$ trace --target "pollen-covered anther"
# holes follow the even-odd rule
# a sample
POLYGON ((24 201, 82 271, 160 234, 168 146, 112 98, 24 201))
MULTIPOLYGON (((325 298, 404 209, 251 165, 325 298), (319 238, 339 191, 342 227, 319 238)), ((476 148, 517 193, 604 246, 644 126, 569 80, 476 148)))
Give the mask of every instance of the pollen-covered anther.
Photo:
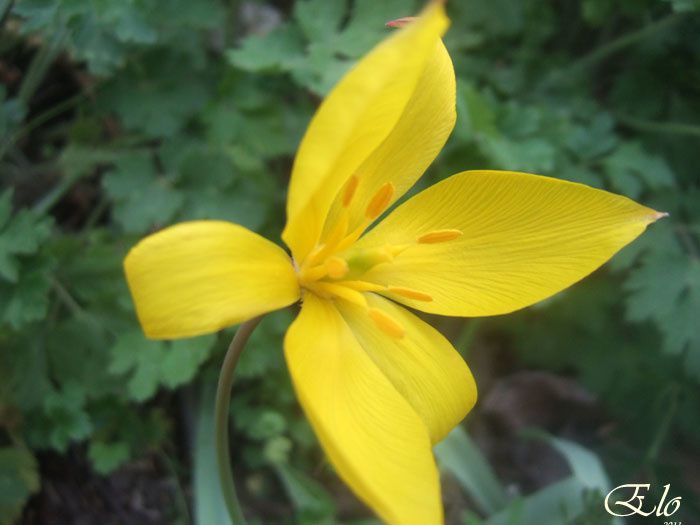
POLYGON ((432 302, 434 298, 430 295, 410 288, 393 286, 387 286, 387 292, 407 298, 417 300, 417 301, 432 302))
POLYGON ((325 267, 327 271, 328 276, 334 279, 340 279, 344 277, 348 274, 349 270, 348 264, 346 260, 340 257, 333 256, 328 258, 325 262, 325 267))
POLYGON ((453 229, 445 229, 443 230, 437 230, 426 233, 418 237, 417 242, 421 244, 432 244, 445 242, 453 240, 463 235, 463 233, 461 230, 453 229))
POLYGON ((356 175, 352 175, 349 179, 345 186, 343 193, 342 199, 342 203, 343 207, 348 208, 356 192, 357 188, 359 184, 359 177, 356 175))
POLYGON ((383 213, 389 205, 395 192, 395 187, 391 182, 387 182, 379 188, 379 189, 372 198, 367 207, 365 213, 365 215, 368 219, 373 220, 383 213))
POLYGON ((368 308, 368 314, 377 326, 381 330, 392 337, 399 339, 403 338, 405 334, 405 329, 398 321, 385 312, 377 308, 368 308))

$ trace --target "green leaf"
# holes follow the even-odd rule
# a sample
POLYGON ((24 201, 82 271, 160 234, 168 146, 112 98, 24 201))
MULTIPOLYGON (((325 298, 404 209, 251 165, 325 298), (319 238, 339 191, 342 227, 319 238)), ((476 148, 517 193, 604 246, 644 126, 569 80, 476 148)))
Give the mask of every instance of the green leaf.
POLYGON ((442 441, 435 446, 434 451, 441 469, 451 473, 483 512, 489 515, 493 514, 505 507, 508 501, 505 491, 485 458, 477 446, 462 427, 458 426, 442 441))
POLYGON ((122 442, 108 443, 97 441, 91 441, 88 451, 88 456, 95 470, 100 474, 105 475, 110 473, 122 465, 130 456, 130 452, 128 444, 122 442))
POLYGON ((118 158, 114 170, 104 177, 103 184, 106 192, 115 202, 114 215, 116 220, 126 232, 135 233, 142 233, 148 231, 155 225, 164 226, 171 221, 184 202, 184 197, 172 187, 172 182, 168 178, 157 176, 152 158, 146 153, 134 153, 118 158))
POLYGON ((585 487, 597 490, 602 494, 607 494, 610 489, 610 481, 601 461, 599 456, 586 448, 572 441, 556 437, 544 431, 537 429, 529 429, 521 433, 525 438, 537 439, 546 442, 561 454, 566 460, 572 471, 573 476, 585 487))
POLYGON ((320 520, 332 517, 335 513, 335 507, 333 499, 320 484, 315 481, 286 463, 280 463, 275 465, 275 470, 289 498, 297 511, 308 517, 312 517, 316 520, 320 520))
POLYGON ((188 82, 182 82, 183 66, 182 62, 177 56, 158 53, 153 53, 143 57, 141 67, 130 67, 101 87, 99 94, 100 107, 105 111, 117 113, 127 129, 141 132, 151 137, 170 137, 182 130, 189 120, 203 108, 209 96, 210 87, 207 82, 207 75, 205 71, 189 70, 188 82))
POLYGON ((215 399, 216 385, 212 380, 204 383, 200 394, 198 414, 196 422, 195 442, 192 448, 193 478, 193 489, 194 523, 198 525, 232 525, 222 493, 218 475, 217 457, 215 452, 214 417, 213 408, 215 399))
POLYGON ((247 428, 247 432, 251 438, 259 440, 268 439, 282 434, 286 429, 286 422, 284 417, 280 414, 271 410, 263 410, 258 413, 256 420, 247 428))
MULTIPOLYGON (((700 260, 682 253, 672 236, 666 236, 663 241, 642 257, 640 265, 634 269, 624 286, 629 293, 627 301, 627 318, 632 321, 653 320, 663 335, 663 350, 673 354, 684 354, 688 372, 696 377, 700 377, 700 360, 697 356, 700 352, 700 334, 697 329, 697 313, 700 308, 700 260)), ((669 231, 673 226, 669 221, 666 227, 659 225, 661 231, 669 231)))
POLYGON ((664 0, 672 5, 674 12, 688 12, 700 10, 700 0, 664 0))
POLYGON ((320 41, 326 41, 334 37, 337 33, 344 16, 347 8, 345 0, 337 0, 333 1, 323 0, 300 0, 294 3, 294 16, 307 39, 313 42, 320 41))
POLYGON ((29 450, 19 446, 0 448, 0 525, 12 525, 20 516, 23 508, 30 495, 38 491, 40 486, 40 479, 36 460, 29 450))
POLYGON ((120 335, 117 341, 110 351, 111 357, 109 371, 114 374, 126 374, 128 378, 126 385, 129 397, 136 401, 143 401, 152 397, 161 385, 174 388, 190 381, 208 356, 215 336, 207 336, 167 343, 163 341, 147 340, 137 327, 120 335))
MULTIPOLYGON (((83 440, 93 431, 92 423, 86 409, 86 398, 84 388, 78 383, 71 382, 63 385, 61 389, 51 392, 46 398, 43 405, 43 412, 49 431, 49 445, 59 451, 64 452, 71 443, 83 440)), ((40 429, 32 429, 32 431, 40 432, 40 429)))
POLYGON ((173 341, 165 353, 161 366, 161 380, 164 385, 169 388, 175 388, 181 385, 188 383, 193 379, 199 368, 206 360, 210 355, 212 346, 216 338, 214 334, 200 337, 173 341))
POLYGON ((12 283, 17 283, 19 279, 21 257, 36 253, 44 241, 51 235, 51 221, 35 214, 30 210, 24 209, 12 216, 12 190, 6 190, 0 196, 0 277, 12 283))
POLYGON ((616 189, 632 197, 639 197, 645 187, 656 190, 674 185, 674 176, 667 162, 661 157, 645 151, 639 143, 624 143, 603 161, 604 170, 612 186, 616 189))
POLYGON ((227 51, 226 57, 230 64, 243 70, 251 72, 284 72, 292 70, 299 63, 303 60, 304 55, 303 38, 299 31, 292 25, 284 24, 269 34, 265 35, 255 35, 245 38, 240 48, 227 51))
POLYGON ((583 501, 585 487, 576 477, 571 477, 552 484, 529 496, 516 499, 505 509, 491 516, 485 521, 485 525, 540 525, 544 522, 550 525, 570 525, 575 518, 580 515, 584 508, 583 501))
POLYGON ((111 361, 109 368, 110 373, 117 374, 130 374, 126 386, 129 397, 137 401, 142 401, 148 399, 154 395, 159 385, 161 376, 160 365, 164 355, 166 345, 164 342, 147 340, 137 328, 121 335, 110 351, 111 361))
POLYGON ((0 323, 8 325, 17 330, 31 322, 43 319, 47 313, 49 301, 50 282, 48 277, 49 265, 46 260, 36 258, 24 262, 18 282, 12 284, 0 281, 0 323))

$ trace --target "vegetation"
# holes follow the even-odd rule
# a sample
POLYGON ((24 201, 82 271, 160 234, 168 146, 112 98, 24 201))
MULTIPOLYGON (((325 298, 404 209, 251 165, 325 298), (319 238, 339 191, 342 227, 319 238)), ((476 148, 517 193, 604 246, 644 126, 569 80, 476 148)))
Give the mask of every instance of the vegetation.
MULTIPOLYGON (((421 4, 410 0, 317 0, 238 2, 211 0, 102 0, 94 3, 65 0, 0 1, 0 523, 49 523, 48 515, 70 524, 79 515, 96 524, 102 516, 118 515, 127 523, 226 523, 213 463, 211 410, 216 372, 233 331, 173 343, 145 340, 136 321, 121 267, 126 250, 141 236, 177 221, 206 218, 232 220, 276 240, 284 223, 284 194, 295 149, 317 104, 343 72, 385 34, 384 22, 417 12, 421 4)), ((542 304, 509 316, 480 320, 440 320, 436 324, 466 356, 480 386, 481 400, 462 428, 439 445, 448 523, 612 523, 600 497, 622 483, 651 483, 649 502, 658 502, 665 484, 684 501, 673 519, 689 523, 700 515, 700 329, 700 0, 491 0, 448 3, 452 26, 445 39, 458 75, 458 122, 450 141, 419 187, 466 169, 491 168, 536 172, 612 190, 670 214, 586 281, 542 304)), ((243 503, 252 523, 375 523, 331 472, 295 400, 282 356, 282 335, 295 312, 289 310, 267 316, 241 359, 232 404, 233 456, 243 503)))

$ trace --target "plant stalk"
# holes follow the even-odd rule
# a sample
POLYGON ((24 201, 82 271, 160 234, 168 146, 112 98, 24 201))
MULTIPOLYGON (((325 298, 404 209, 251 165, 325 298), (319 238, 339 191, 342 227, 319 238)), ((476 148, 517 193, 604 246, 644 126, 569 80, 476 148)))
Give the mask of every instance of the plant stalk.
POLYGON ((245 525, 246 522, 239 502, 236 493, 230 455, 229 442, 229 410, 234 372, 241 354, 250 336, 262 318, 262 315, 243 323, 236 332, 229 346, 221 368, 217 390, 215 406, 215 427, 217 462, 221 487, 225 503, 233 525, 245 525))

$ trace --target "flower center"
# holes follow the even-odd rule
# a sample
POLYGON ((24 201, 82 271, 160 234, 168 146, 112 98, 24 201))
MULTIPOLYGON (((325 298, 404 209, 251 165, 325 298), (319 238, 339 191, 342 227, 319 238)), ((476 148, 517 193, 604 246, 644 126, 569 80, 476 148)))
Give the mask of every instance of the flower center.
POLYGON ((366 273, 377 265, 390 263, 404 251, 420 244, 432 244, 450 241, 462 235, 461 230, 451 229, 431 231, 418 236, 413 243, 401 245, 386 245, 379 248, 352 251, 348 256, 344 254, 362 235, 372 222, 384 212, 391 202, 396 188, 389 181, 378 189, 366 206, 363 218, 356 228, 350 230, 350 215, 349 208, 355 196, 360 180, 357 175, 352 175, 346 184, 340 199, 342 206, 337 219, 323 239, 298 266, 297 273, 301 289, 330 300, 342 300, 364 308, 376 326, 392 337, 402 338, 405 332, 404 327, 389 314, 380 309, 369 306, 365 293, 370 292, 405 297, 413 300, 429 302, 434 299, 428 294, 410 288, 379 284, 363 279, 366 273))

